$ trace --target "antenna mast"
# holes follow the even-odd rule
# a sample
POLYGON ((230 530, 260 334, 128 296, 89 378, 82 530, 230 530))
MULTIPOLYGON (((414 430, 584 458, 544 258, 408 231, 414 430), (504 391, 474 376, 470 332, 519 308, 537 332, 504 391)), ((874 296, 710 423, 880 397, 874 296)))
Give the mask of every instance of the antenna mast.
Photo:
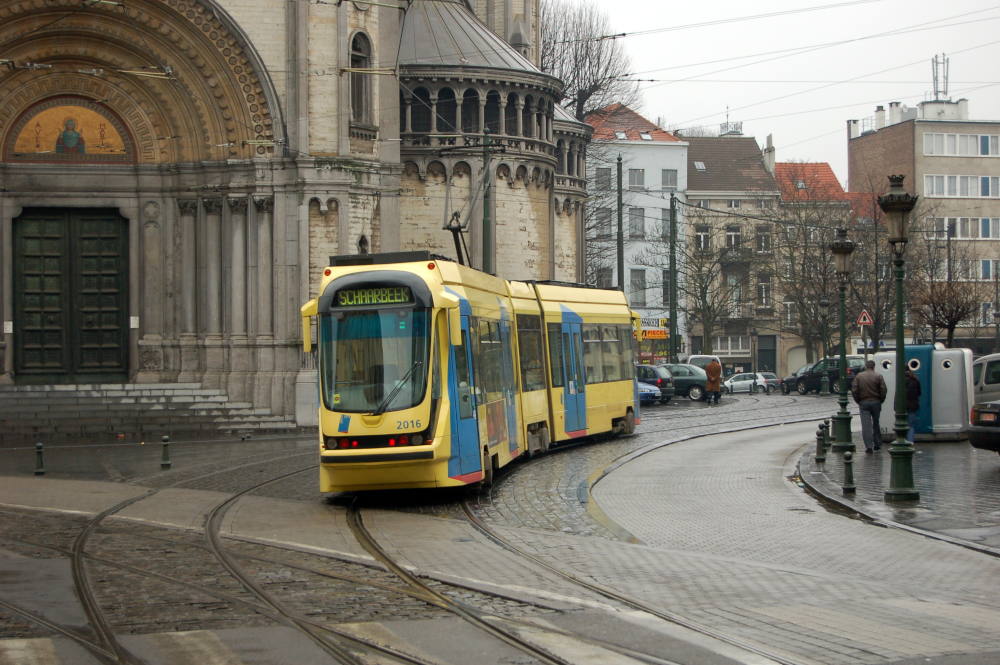
POLYGON ((934 92, 934 100, 938 102, 941 98, 948 99, 949 58, 943 53, 939 56, 935 55, 932 60, 932 68, 934 92))

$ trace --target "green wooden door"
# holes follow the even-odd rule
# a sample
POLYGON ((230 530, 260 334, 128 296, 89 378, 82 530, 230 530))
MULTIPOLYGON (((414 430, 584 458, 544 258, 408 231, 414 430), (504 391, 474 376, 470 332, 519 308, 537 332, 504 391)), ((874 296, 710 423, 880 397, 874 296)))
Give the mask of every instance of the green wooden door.
POLYGON ((18 382, 51 383, 121 382, 127 379, 128 304, 127 291, 128 246, 127 221, 114 210, 96 209, 40 209, 27 209, 14 223, 14 315, 15 375, 18 382))

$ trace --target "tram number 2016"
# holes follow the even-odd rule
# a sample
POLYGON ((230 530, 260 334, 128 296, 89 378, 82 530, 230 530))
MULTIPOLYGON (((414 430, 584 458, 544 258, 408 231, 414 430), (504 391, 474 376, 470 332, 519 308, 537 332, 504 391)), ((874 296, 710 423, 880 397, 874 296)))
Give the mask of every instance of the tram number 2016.
POLYGON ((415 428, 421 428, 421 420, 402 420, 400 421, 396 421, 396 429, 399 430, 415 428))

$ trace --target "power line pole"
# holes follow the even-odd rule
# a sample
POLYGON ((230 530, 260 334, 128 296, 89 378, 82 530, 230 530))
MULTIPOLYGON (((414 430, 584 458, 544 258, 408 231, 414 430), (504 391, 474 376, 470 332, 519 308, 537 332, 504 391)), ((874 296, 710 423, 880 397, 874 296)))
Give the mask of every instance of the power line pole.
POLYGON ((669 216, 670 226, 670 245, 669 268, 671 282, 669 286, 669 350, 671 362, 678 363, 677 330, 677 280, 676 255, 677 233, 677 207, 675 194, 671 191, 669 216))
POLYGON ((483 147, 484 184, 483 195, 483 240, 482 247, 483 257, 482 261, 483 271, 489 274, 495 274, 494 247, 493 231, 490 218, 490 172, 491 168, 490 159, 490 139, 488 131, 484 130, 483 147))
POLYGON ((617 258, 618 286, 621 291, 625 292, 624 269, 624 244, 623 221, 623 172, 622 157, 619 153, 617 160, 617 258))

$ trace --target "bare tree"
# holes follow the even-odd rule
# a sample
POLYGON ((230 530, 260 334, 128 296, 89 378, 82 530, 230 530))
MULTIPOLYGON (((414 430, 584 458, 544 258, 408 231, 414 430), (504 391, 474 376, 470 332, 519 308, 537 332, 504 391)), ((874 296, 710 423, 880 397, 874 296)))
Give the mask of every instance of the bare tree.
POLYGON ((978 265, 967 241, 955 240, 956 230, 953 222, 921 214, 911 229, 912 249, 908 251, 908 276, 910 309, 915 323, 928 327, 933 342, 943 333, 948 347, 954 346, 956 329, 960 327, 979 328, 981 303, 992 299, 986 285, 976 282, 978 265))
POLYGON ((554 75, 565 83, 562 105, 581 122, 588 113, 615 103, 636 107, 640 97, 637 83, 626 78, 631 72, 631 63, 620 42, 613 38, 606 14, 599 10, 594 2, 579 4, 563 0, 542 0, 540 7, 541 42, 540 65, 542 71, 554 75))

